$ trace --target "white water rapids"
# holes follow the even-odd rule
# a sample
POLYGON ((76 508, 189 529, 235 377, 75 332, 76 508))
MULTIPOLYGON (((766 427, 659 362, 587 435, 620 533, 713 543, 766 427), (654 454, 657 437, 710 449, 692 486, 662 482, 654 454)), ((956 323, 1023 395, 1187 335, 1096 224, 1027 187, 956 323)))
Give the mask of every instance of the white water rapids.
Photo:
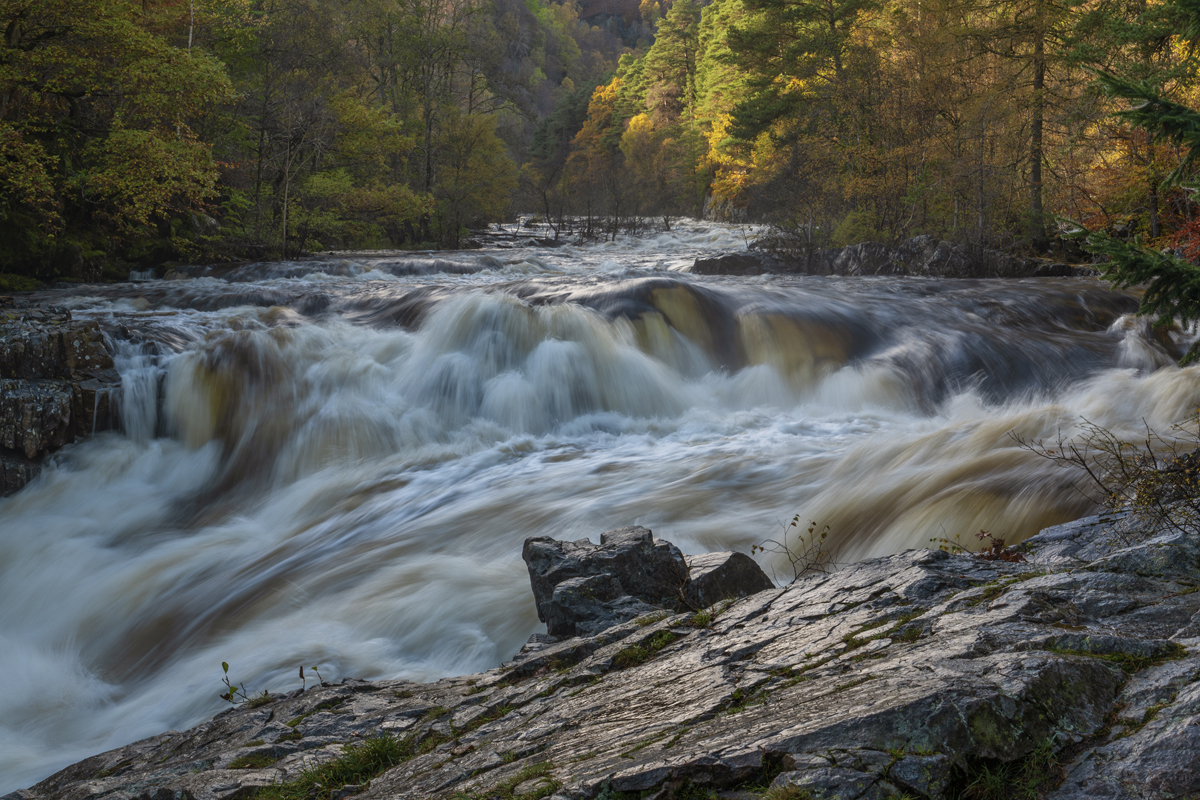
MULTIPOLYGON (((690 223, 667 235, 584 247, 500 250, 420 257, 389 253, 250 267, 189 280, 88 287, 50 299, 112 330, 123 380, 123 429, 66 449, 40 478, 0 506, 0 794, 32 784, 62 766, 141 737, 194 725, 221 710, 221 661, 252 692, 298 689, 298 667, 317 667, 324 678, 427 678, 485 670, 510 657, 539 626, 520 549, 528 535, 595 539, 608 528, 640 523, 689 552, 738 549, 778 536, 794 514, 826 526, 843 562, 986 529, 1011 541, 1091 511, 1062 469, 1018 447, 1010 430, 1030 439, 1076 435, 1082 418, 1136 439, 1146 423, 1160 431, 1193 413, 1200 400, 1200 371, 1171 366, 1190 336, 1160 337, 1127 315, 1137 304, 1091 279, 1006 281, 692 276, 678 272, 702 252, 745 247, 742 230, 690 223)), ((786 564, 774 563, 777 579, 791 578, 786 564)))

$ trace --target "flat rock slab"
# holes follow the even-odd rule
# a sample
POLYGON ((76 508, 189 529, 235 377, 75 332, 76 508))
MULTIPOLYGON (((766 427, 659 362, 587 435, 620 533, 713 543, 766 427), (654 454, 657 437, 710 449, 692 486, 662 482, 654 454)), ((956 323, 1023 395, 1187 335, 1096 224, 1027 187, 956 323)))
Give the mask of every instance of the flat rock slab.
POLYGON ((1200 640, 1193 635, 1200 606, 1200 558, 1189 540, 1126 527, 1119 540, 1102 541, 1113 529, 1097 522, 1086 533, 1099 555, 1091 562, 1072 549, 1068 568, 1039 563, 1038 555, 1084 534, 1049 530, 1025 544, 1029 563, 1006 563, 919 549, 756 593, 707 614, 661 612, 615 625, 591 637, 538 637, 510 663, 489 672, 420 684, 402 681, 356 682, 294 691, 258 708, 238 707, 190 731, 169 733, 93 757, 4 800, 62 800, 250 797, 259 785, 297 780, 306 767, 339 758, 344 748, 382 734, 404 740, 408 749, 398 764, 359 784, 319 790, 366 799, 516 797, 522 792, 564 798, 670 798, 697 786, 741 798, 760 796, 768 785, 797 786, 820 798, 958 798, 985 768, 1023 775, 1048 760, 1053 763, 1038 791, 1049 797, 1175 798, 1198 791, 1195 765, 1200 761, 1200 640))

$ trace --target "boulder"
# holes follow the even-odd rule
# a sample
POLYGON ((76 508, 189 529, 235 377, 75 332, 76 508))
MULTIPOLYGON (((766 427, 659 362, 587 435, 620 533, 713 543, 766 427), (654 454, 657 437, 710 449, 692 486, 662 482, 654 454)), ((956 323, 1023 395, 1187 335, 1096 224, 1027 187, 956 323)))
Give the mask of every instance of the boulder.
POLYGON ((14 493, 39 474, 44 457, 66 444, 117 424, 115 401, 120 380, 104 337, 96 321, 73 321, 68 310, 54 307, 13 308, 0 312, 0 497, 14 493))
POLYGON ((686 592, 691 606, 698 608, 706 608, 726 599, 737 599, 774 588, 772 581, 755 561, 743 553, 731 552, 717 552, 687 557, 689 576, 686 592))
POLYGON ((650 530, 639 526, 630 526, 603 533, 599 547, 586 540, 567 542, 541 537, 526 539, 522 554, 529 570, 534 597, 540 619, 547 624, 551 636, 587 635, 659 608, 675 608, 683 598, 688 576, 688 566, 681 552, 672 543, 654 539, 650 530))
POLYGON ((684 558, 676 546, 654 538, 651 531, 638 525, 602 533, 599 547, 586 540, 567 542, 543 537, 527 539, 523 550, 539 615, 552 637, 591 635, 632 619, 660 610, 676 610, 681 607, 706 608, 722 600, 739 598, 773 588, 773 583, 752 559, 741 553, 712 553, 684 558))

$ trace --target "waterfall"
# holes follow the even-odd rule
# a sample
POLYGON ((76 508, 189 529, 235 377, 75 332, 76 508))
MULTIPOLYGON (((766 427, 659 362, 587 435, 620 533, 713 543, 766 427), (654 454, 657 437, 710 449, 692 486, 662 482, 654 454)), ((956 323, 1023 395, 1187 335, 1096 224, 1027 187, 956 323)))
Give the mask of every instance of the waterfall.
MULTIPOLYGON (((1193 414, 1200 399, 1200 371, 1172 366, 1196 333, 1152 330, 1132 315, 1137 301, 1091 280, 973 281, 771 277, 695 277, 678 272, 696 253, 745 245, 740 228, 692 223, 655 237, 549 250, 513 249, 418 257, 404 254, 238 267, 236 274, 88 288, 65 298, 75 314, 128 334, 117 345, 121 427, 63 451, 57 464, 0 507, 0 794, 33 783, 63 765, 140 737, 194 724, 220 711, 220 662, 253 692, 298 689, 297 668, 317 666, 325 678, 440 677, 495 667, 539 628, 520 549, 528 535, 576 539, 626 524, 642 524, 690 552, 738 549, 778 537, 794 514, 829 527, 829 544, 843 561, 884 554, 986 529, 1011 541, 1091 511, 1070 473, 1022 448, 1009 434, 1031 439, 1077 436, 1085 419, 1132 439, 1193 414)), ((783 580, 788 566, 762 559, 783 580)))

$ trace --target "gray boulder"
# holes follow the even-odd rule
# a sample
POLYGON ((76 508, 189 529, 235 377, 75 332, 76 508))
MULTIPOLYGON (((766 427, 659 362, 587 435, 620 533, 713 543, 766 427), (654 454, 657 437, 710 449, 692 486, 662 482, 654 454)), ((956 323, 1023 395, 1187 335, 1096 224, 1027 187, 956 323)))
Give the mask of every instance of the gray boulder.
POLYGON ((602 533, 599 547, 586 540, 567 542, 543 537, 527 539, 523 550, 540 619, 547 623, 548 633, 553 637, 588 636, 637 617, 663 609, 677 610, 681 607, 704 608, 726 598, 739 598, 773 588, 772 582, 750 557, 737 553, 713 553, 685 558, 675 545, 654 538, 651 531, 638 525, 602 533))
POLYGON ((671 543, 653 538, 651 530, 638 526, 630 526, 603 533, 599 547, 586 540, 564 542, 544 537, 528 538, 524 544, 522 556, 528 567, 539 616, 552 636, 589 635, 659 608, 676 608, 683 597, 688 577, 688 566, 680 550, 671 543))
POLYGON ((707 608, 722 600, 739 598, 774 588, 774 584, 753 559, 743 553, 729 552, 718 552, 686 557, 690 575, 686 591, 691 606, 698 608, 707 608))
POLYGON ((69 310, 49 307, 0 309, 0 497, 14 493, 38 475, 47 456, 63 446, 114 426, 117 416, 114 403, 121 383, 102 331, 95 321, 72 321, 69 310))

